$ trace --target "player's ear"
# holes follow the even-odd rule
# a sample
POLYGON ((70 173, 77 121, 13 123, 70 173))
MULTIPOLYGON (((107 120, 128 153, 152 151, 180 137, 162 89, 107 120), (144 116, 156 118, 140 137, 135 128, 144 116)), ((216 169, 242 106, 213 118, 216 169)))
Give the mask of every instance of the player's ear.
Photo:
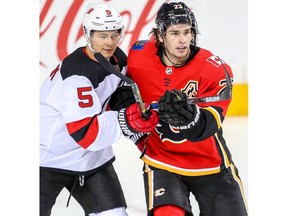
POLYGON ((163 37, 163 36, 159 34, 158 37, 159 40, 162 44, 164 42, 163 37))

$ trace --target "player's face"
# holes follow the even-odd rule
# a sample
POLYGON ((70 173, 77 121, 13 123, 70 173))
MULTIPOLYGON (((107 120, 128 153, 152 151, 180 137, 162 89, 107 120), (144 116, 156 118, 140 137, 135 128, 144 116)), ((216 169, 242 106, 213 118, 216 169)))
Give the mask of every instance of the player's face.
POLYGON ((119 30, 113 30, 111 31, 95 31, 92 37, 91 36, 91 41, 92 47, 96 52, 100 52, 106 59, 109 59, 113 54, 121 37, 121 34, 117 31, 119 30))
POLYGON ((193 39, 193 33, 191 30, 191 25, 187 24, 177 24, 175 25, 171 25, 167 28, 166 33, 161 39, 160 37, 160 41, 163 42, 169 59, 173 62, 176 63, 181 63, 185 62, 189 55, 190 51, 189 47, 190 47, 191 40, 193 39))

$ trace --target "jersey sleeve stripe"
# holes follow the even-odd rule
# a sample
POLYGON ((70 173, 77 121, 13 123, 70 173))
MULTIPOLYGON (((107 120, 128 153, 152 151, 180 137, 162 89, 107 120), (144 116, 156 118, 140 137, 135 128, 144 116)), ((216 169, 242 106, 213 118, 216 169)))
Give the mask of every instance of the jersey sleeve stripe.
POLYGON ((218 112, 214 108, 210 107, 205 107, 201 108, 204 109, 210 112, 214 117, 217 124, 217 125, 218 130, 221 126, 221 118, 218 112))
POLYGON ((95 141, 99 130, 99 126, 98 119, 95 117, 91 118, 90 116, 90 118, 86 118, 82 120, 75 122, 69 123, 67 124, 67 128, 69 133, 76 142, 85 149, 86 149, 95 141))
POLYGON ((66 124, 66 126, 68 130, 69 134, 72 134, 79 130, 83 127, 87 125, 89 125, 92 120, 92 117, 88 117, 83 119, 82 119, 78 121, 71 122, 66 124))

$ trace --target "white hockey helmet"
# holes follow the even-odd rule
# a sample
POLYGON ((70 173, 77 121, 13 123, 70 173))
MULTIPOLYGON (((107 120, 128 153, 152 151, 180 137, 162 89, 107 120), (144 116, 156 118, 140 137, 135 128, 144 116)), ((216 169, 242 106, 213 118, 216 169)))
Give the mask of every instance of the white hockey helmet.
POLYGON ((82 25, 85 39, 86 39, 87 44, 92 51, 95 52, 92 47, 90 41, 91 31, 96 30, 100 31, 111 30, 119 30, 122 35, 124 26, 122 22, 122 18, 120 14, 111 4, 103 2, 102 2, 100 3, 89 4, 86 9, 83 19, 82 25))

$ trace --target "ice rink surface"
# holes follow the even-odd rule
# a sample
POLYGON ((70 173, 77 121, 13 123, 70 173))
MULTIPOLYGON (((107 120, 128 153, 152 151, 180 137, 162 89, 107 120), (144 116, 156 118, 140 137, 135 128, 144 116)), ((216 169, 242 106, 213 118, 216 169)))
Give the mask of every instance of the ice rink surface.
MULTIPOLYGON (((114 148, 116 159, 114 166, 117 172, 122 185, 128 206, 127 211, 130 216, 146 216, 146 207, 144 193, 144 188, 142 180, 142 161, 139 159, 140 153, 133 143, 123 138, 118 142, 114 144, 114 148)), ((238 168, 240 177, 241 177, 246 195, 247 202, 248 200, 247 193, 248 195, 248 117, 227 117, 223 125, 224 137, 232 155, 234 163, 238 168)), ((68 207, 66 209, 66 205, 69 195, 68 191, 64 189, 58 197, 56 203, 53 208, 51 216, 84 216, 84 212, 72 196, 68 207)), ((198 206, 193 197, 191 195, 191 200, 194 216, 199 216, 199 211, 198 206)))

